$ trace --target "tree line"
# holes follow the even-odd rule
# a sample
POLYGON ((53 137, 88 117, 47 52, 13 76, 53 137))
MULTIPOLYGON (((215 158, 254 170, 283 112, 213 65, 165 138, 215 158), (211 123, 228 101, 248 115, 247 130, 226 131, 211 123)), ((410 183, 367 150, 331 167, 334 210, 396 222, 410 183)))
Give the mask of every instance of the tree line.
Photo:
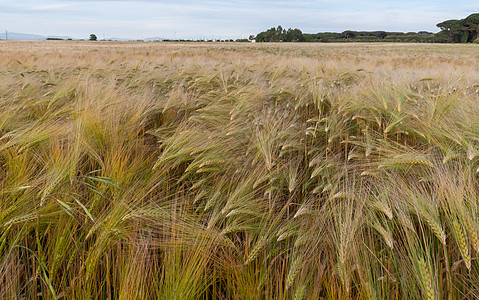
POLYGON ((303 33, 300 29, 294 28, 285 29, 280 26, 271 28, 256 35, 251 35, 248 39, 260 42, 409 42, 446 43, 462 43, 479 42, 478 36, 479 30, 479 13, 469 15, 466 19, 456 20, 448 20, 435 25, 441 29, 439 33, 426 32, 428 31, 410 32, 364 31, 356 31, 348 30, 340 33, 332 32, 322 32, 313 34, 303 33))

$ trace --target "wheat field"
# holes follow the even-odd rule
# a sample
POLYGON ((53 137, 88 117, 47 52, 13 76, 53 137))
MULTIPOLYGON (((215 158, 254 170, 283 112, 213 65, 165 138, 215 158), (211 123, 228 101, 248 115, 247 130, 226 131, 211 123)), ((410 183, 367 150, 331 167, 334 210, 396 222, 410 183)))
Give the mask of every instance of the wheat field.
POLYGON ((479 48, 475 45, 381 44, 318 44, 130 43, 55 41, 25 42, 0 41, 0 299, 479 299, 479 48))

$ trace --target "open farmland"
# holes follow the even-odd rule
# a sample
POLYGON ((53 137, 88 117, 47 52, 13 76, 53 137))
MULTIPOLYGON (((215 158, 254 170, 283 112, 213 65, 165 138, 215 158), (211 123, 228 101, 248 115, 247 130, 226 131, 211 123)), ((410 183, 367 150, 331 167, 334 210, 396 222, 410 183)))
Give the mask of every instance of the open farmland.
POLYGON ((463 299, 479 298, 479 48, 475 45, 368 44, 286 44, 164 43, 22 42, 0 41, 0 299, 272 299, 463 299))

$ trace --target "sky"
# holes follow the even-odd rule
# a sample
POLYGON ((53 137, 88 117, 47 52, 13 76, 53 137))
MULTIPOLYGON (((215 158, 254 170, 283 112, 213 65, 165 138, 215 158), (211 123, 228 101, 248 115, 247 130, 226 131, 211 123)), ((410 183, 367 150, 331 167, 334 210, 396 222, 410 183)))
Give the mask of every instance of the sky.
POLYGON ((341 32, 345 30, 377 30, 409 32, 423 30, 437 32, 435 24, 450 19, 461 19, 479 11, 479 1, 453 0, 418 1, 410 0, 298 0, 294 1, 278 0, 231 0, 227 1, 209 0, 140 0, 136 1, 120 0, 105 0, 101 1, 87 0, 0 0, 0 32, 5 31, 44 35, 67 36, 87 39, 92 32, 100 38, 124 38, 139 39, 152 37, 198 39, 213 39, 246 38, 251 35, 279 25, 285 28, 299 28, 305 33, 326 32, 341 32))

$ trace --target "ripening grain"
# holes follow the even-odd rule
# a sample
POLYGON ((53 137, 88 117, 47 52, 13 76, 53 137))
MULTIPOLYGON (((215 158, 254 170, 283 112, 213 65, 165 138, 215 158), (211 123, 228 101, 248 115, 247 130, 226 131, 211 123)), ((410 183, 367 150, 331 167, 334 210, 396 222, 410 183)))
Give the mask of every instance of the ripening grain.
POLYGON ((479 297, 479 184, 479 49, 474 45, 364 44, 281 44, 168 43, 2 42, 0 51, 0 299, 336 299, 451 299, 479 297))

